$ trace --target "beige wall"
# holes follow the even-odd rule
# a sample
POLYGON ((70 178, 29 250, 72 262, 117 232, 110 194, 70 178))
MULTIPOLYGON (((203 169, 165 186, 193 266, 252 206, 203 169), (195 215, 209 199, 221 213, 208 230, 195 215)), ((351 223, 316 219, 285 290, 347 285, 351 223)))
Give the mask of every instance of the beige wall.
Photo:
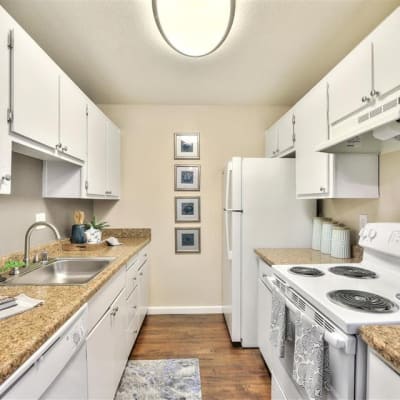
MULTIPOLYGON (((55 224, 59 230, 62 236, 69 236, 71 224, 73 223, 72 215, 75 209, 81 209, 90 217, 93 212, 93 201, 89 200, 57 199, 42 199, 42 162, 16 153, 12 153, 12 194, 9 196, 0 196, 0 219, 1 223, 0 244, 0 255, 4 255, 14 251, 23 250, 25 232, 28 226, 35 221, 35 214, 39 212, 46 212, 47 221, 55 224)), ((32 242, 34 245, 44 243, 54 239, 52 232, 48 229, 44 229, 36 232, 32 235, 32 242)))
POLYGON ((286 110, 286 108, 249 106, 244 107, 214 106, 149 106, 111 105, 102 107, 107 114, 122 130, 122 187, 121 200, 113 204, 95 201, 95 215, 107 220, 115 227, 149 227, 152 231, 152 252, 151 297, 150 302, 152 306, 204 306, 221 304, 221 264, 222 204, 221 200, 222 170, 227 160, 233 156, 263 156, 264 142, 263 131, 286 110), (186 194, 182 192, 174 193, 174 164, 183 162, 173 160, 173 133, 179 131, 200 131, 201 139, 201 161, 185 161, 201 165, 201 231, 202 250, 200 255, 174 255, 174 196, 186 194))
POLYGON ((368 218, 369 222, 400 222, 400 176, 399 172, 400 164, 400 152, 394 152, 382 155, 380 159, 380 199, 367 199, 363 200, 357 199, 331 199, 323 201, 323 215, 327 217, 331 217, 344 223, 350 227, 353 231, 353 241, 357 239, 357 232, 359 228, 359 214, 368 214, 368 218))

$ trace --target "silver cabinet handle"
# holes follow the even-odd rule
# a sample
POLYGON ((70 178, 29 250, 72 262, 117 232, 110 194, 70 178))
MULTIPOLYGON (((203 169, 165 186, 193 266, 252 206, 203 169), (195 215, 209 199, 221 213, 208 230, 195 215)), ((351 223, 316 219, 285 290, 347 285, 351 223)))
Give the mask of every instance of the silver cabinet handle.
POLYGON ((380 92, 374 89, 372 89, 370 93, 371 97, 378 97, 380 94, 380 92))
POLYGON ((68 147, 67 146, 63 146, 62 149, 63 152, 67 152, 68 151, 68 147))
POLYGON ((112 193, 112 191, 105 191, 106 196, 107 195, 111 195, 112 193))
POLYGON ((371 101, 371 98, 367 96, 363 96, 361 100, 363 103, 367 103, 371 101))
POLYGON ((324 192, 327 190, 323 187, 320 187, 320 192, 324 192))
POLYGON ((140 276, 143 276, 143 272, 142 273, 141 271, 140 276))
POLYGON ((118 306, 114 308, 111 313, 112 316, 115 317, 119 310, 119 307, 118 306))
POLYGON ((62 146, 62 144, 61 143, 57 143, 55 146, 55 148, 61 150, 62 146))
POLYGON ((7 181, 7 182, 11 181, 11 174, 6 174, 2 176, 1 180, 2 182, 7 181))

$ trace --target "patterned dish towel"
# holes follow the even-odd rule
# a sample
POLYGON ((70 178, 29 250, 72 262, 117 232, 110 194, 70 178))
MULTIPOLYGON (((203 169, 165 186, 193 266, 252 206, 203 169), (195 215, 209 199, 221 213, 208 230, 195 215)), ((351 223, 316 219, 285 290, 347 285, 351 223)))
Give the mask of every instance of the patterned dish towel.
POLYGON ((274 287, 272 293, 272 303, 271 324, 271 328, 270 339, 273 346, 277 349, 279 357, 282 358, 285 356, 285 343, 286 339, 287 317, 286 313, 287 313, 284 296, 280 292, 278 288, 274 287))
POLYGON ((325 398, 325 395, 329 388, 329 349, 327 344, 324 340, 324 333, 321 327, 317 325, 306 316, 302 315, 296 322, 295 327, 295 343, 293 367, 293 377, 296 383, 305 389, 307 394, 311 400, 321 400, 325 398))

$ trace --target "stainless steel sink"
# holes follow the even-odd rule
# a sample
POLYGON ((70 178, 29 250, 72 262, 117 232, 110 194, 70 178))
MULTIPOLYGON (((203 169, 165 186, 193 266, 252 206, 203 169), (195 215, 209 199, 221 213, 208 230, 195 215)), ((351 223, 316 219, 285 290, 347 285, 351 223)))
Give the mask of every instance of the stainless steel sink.
POLYGON ((21 274, 7 279, 2 285, 77 285, 86 283, 92 279, 109 265, 116 258, 110 257, 98 257, 94 258, 59 258, 51 260, 46 264, 40 264, 32 265, 30 269, 25 271, 21 268, 21 274))

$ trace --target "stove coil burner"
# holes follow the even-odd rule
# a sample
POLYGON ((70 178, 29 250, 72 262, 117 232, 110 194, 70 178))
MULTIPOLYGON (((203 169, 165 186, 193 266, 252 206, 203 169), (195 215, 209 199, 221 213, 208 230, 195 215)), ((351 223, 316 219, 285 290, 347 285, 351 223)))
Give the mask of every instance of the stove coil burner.
POLYGON ((330 269, 328 270, 334 274, 348 277, 364 279, 372 279, 377 278, 377 274, 374 272, 364 268, 349 266, 336 266, 329 268, 330 269))
POLYGON ((322 271, 316 268, 310 267, 306 267, 297 266, 290 268, 289 271, 295 274, 299 275, 315 277, 323 276, 324 274, 322 271))
POLYGON ((331 301, 339 305, 352 309, 365 312, 378 313, 388 313, 396 311, 398 308, 398 306, 388 299, 373 293, 361 291, 353 290, 336 290, 328 293, 328 296, 331 301))

